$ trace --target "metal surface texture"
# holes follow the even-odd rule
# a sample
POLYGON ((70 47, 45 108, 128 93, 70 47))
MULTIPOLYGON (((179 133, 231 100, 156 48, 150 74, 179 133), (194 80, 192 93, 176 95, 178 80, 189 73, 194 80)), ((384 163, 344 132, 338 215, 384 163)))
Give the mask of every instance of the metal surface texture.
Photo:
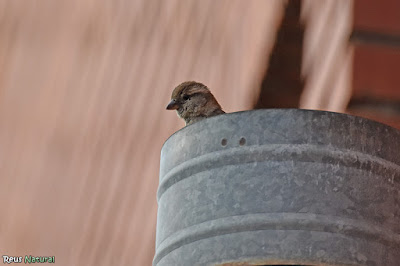
POLYGON ((272 109, 232 113, 210 118, 186 127, 172 135, 165 143, 161 151, 160 182, 157 196, 159 205, 157 226, 156 249, 153 265, 232 265, 286 264, 317 265, 397 265, 400 260, 400 143, 400 132, 393 128, 370 120, 348 115, 329 112, 294 109, 272 109))

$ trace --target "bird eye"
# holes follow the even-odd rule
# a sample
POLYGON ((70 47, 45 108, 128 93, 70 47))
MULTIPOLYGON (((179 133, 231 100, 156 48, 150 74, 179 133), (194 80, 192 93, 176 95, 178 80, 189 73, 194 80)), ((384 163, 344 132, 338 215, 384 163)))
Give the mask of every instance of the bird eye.
POLYGON ((185 101, 190 99, 190 96, 186 95, 184 95, 183 98, 185 101))

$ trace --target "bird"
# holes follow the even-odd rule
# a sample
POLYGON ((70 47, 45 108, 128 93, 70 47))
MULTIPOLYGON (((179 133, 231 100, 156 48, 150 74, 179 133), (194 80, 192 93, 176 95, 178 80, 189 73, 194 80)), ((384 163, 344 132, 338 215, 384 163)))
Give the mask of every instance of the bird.
POLYGON ((174 89, 171 96, 171 100, 165 109, 170 110, 176 110, 178 116, 184 120, 186 125, 187 126, 207 118, 219 115, 225 113, 207 86, 199 82, 193 81, 187 81, 180 84, 176 87, 174 89))

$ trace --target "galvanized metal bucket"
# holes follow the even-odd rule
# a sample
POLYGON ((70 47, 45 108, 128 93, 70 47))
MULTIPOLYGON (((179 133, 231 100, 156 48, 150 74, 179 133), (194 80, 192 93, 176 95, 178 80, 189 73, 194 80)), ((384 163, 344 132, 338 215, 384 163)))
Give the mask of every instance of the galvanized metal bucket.
POLYGON ((186 127, 172 135, 164 144, 161 154, 160 181, 158 193, 158 211, 156 253, 153 264, 158 266, 219 265, 375 265, 400 266, 400 132, 393 128, 370 120, 343 114, 318 111, 290 109, 243 111, 207 119, 186 127))

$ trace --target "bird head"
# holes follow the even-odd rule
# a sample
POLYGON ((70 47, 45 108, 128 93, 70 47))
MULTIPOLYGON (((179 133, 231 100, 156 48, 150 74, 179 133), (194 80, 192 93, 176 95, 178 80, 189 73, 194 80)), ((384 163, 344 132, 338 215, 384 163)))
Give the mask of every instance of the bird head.
POLYGON ((216 100, 208 88, 204 84, 192 81, 188 81, 182 83, 175 88, 172 93, 171 100, 165 109, 170 110, 176 110, 178 116, 185 120, 186 124, 187 125, 191 124, 205 118, 219 114, 224 113, 216 100))

